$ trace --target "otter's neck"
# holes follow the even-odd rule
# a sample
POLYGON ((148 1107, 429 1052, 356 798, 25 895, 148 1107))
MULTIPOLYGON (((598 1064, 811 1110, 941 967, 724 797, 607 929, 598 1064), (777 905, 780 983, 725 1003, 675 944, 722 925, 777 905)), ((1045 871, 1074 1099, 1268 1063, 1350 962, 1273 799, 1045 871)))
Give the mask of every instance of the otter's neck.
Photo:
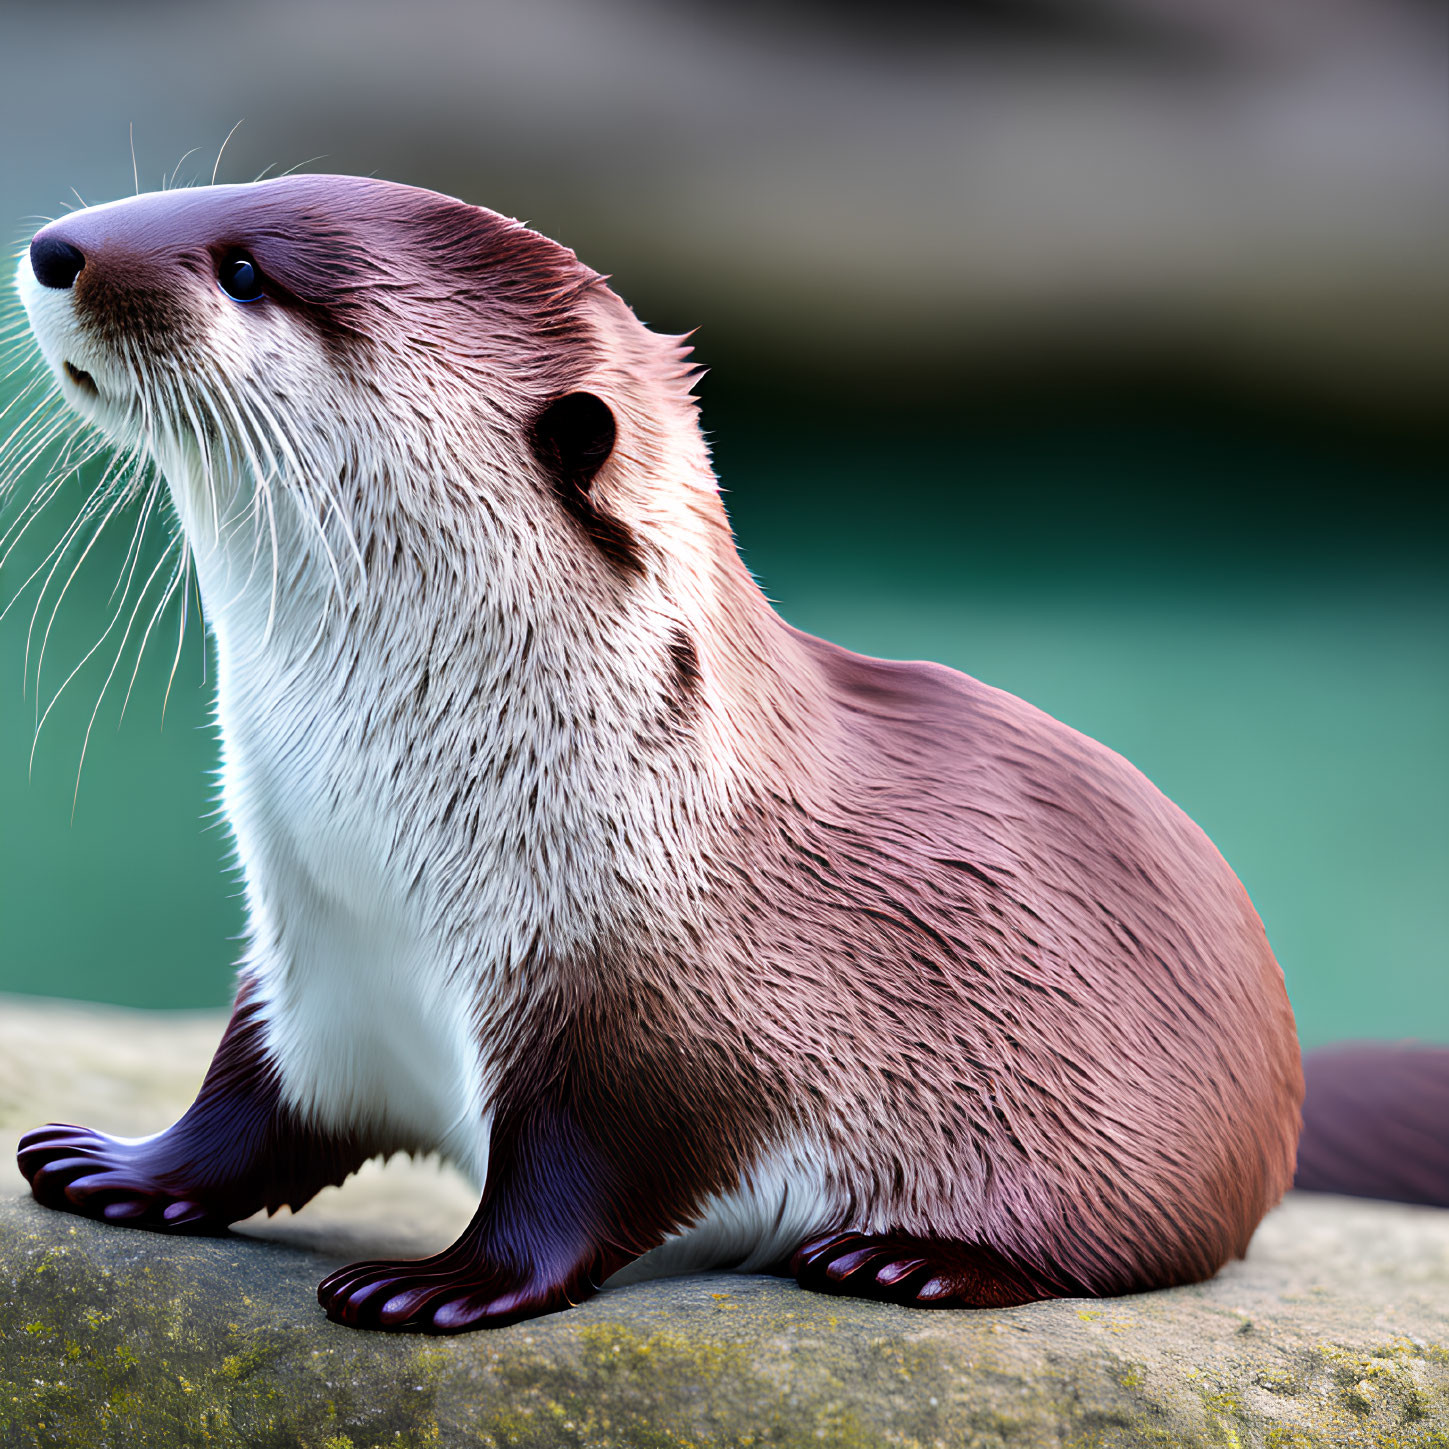
POLYGON ((542 938, 556 953, 585 948, 602 936, 702 921, 707 861, 725 846, 740 811, 760 798, 798 794, 828 742, 811 666, 740 564, 725 526, 692 594, 658 578, 630 584, 612 608, 585 607, 578 594, 511 566, 461 571, 441 548, 369 549, 372 575, 341 590, 320 557, 284 576, 275 605, 265 567, 237 594, 238 560, 199 559, 203 592, 217 642, 224 795, 250 879, 263 894, 278 870, 302 874, 351 915, 405 915, 418 932, 457 933, 460 914, 469 924, 461 945, 517 960, 542 938))

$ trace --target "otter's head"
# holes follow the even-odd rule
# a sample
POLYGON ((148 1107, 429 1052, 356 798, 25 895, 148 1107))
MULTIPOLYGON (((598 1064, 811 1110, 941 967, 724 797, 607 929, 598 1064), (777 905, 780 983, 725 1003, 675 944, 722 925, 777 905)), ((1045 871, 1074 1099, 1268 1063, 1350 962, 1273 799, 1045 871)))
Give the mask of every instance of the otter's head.
POLYGON ((181 515, 213 610, 252 576, 271 577, 273 593, 329 573, 336 582, 415 559, 421 578, 445 569, 485 590, 606 597, 663 570, 714 505, 714 488, 689 397, 689 369, 677 340, 654 337, 571 251, 497 214, 426 191, 357 177, 301 176, 241 186, 217 186, 145 195, 72 214, 41 229, 20 264, 19 289, 34 332, 68 403, 117 444, 136 446, 156 457, 181 515), (273 551, 273 569, 255 566, 259 549, 273 551))

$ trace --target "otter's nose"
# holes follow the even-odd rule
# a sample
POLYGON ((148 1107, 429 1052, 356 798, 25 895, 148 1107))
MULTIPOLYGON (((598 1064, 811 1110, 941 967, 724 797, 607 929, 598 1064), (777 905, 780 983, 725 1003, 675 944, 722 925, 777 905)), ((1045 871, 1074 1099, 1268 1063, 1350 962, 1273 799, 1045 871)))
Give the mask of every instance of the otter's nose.
POLYGON ((32 272, 39 283, 48 288, 64 290, 70 288, 85 264, 85 256, 78 248, 58 238, 40 233, 32 240, 29 251, 32 272))

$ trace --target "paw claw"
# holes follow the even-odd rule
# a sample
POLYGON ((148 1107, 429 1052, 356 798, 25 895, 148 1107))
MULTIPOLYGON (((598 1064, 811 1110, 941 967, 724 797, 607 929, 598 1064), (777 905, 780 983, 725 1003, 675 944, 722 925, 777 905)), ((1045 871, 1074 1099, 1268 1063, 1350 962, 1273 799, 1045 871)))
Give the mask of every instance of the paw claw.
POLYGON ((793 1256, 790 1265, 791 1273, 797 1275, 803 1270, 811 1268, 824 1257, 829 1258, 852 1243, 865 1241, 863 1234, 852 1232, 826 1235, 805 1241, 793 1256))
POLYGON ((171 1203, 163 1210, 162 1219, 166 1224, 178 1227, 203 1220, 207 1217, 206 1210, 199 1204, 186 1200, 178 1200, 171 1203))
POLYGON ((433 1332, 451 1334, 463 1332, 486 1325, 501 1326, 528 1315, 528 1295, 520 1290, 498 1296, 486 1293, 465 1294, 438 1304, 430 1314, 430 1326, 433 1332))
POLYGON ((482 1322, 486 1315, 486 1304, 480 1304, 476 1295, 467 1295, 438 1305, 431 1315, 431 1324, 436 1331, 447 1333, 461 1332, 482 1322))
POLYGON ((916 1272, 928 1267, 926 1259, 919 1257, 895 1259, 882 1265, 875 1274, 876 1281, 886 1287, 895 1287, 916 1272))
POLYGON ((105 1221, 121 1223, 130 1222, 146 1215, 152 1204, 143 1200, 122 1198, 105 1204, 100 1211, 105 1221))
POLYGON ((842 1282, 868 1266, 890 1251, 881 1245, 872 1245, 846 1253, 829 1261, 824 1268, 825 1275, 834 1282, 842 1282))
POLYGON ((448 1291, 448 1285, 444 1284, 430 1289, 418 1287, 408 1288, 388 1298, 377 1311, 377 1322, 384 1327, 398 1327, 421 1315, 422 1310, 430 1303, 448 1291))

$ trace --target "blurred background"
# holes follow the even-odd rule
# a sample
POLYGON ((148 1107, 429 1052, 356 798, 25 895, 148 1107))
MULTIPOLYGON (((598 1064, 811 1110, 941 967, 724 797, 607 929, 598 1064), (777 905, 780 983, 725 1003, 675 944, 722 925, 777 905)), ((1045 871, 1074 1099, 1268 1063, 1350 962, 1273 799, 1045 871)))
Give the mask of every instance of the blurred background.
MULTIPOLYGON (((45 216, 133 191, 131 132, 141 189, 208 179, 227 131, 220 180, 297 167, 378 174, 451 192, 521 218, 577 249, 655 327, 697 331, 704 418, 745 558, 791 622, 867 653, 940 659, 1021 695, 1126 754, 1204 825, 1251 891, 1285 971, 1306 1043, 1360 1035, 1449 1040, 1449 464, 1449 11, 1440 0, 772 0, 589 0, 90 4, 0 5, 0 214, 19 248, 45 216)), ((178 633, 175 609, 158 623, 121 720, 140 624, 97 710, 124 629, 105 633, 133 519, 107 530, 49 618, 77 544, 36 612, 42 566, 85 496, 72 483, 0 570, 0 735, 0 989, 153 1006, 225 1002, 241 919, 224 830, 207 817, 213 753, 205 654, 193 617, 162 718, 178 633), (79 666, 35 743, 38 713, 79 666)), ((43 478, 32 470, 13 485, 11 520, 43 478)))

